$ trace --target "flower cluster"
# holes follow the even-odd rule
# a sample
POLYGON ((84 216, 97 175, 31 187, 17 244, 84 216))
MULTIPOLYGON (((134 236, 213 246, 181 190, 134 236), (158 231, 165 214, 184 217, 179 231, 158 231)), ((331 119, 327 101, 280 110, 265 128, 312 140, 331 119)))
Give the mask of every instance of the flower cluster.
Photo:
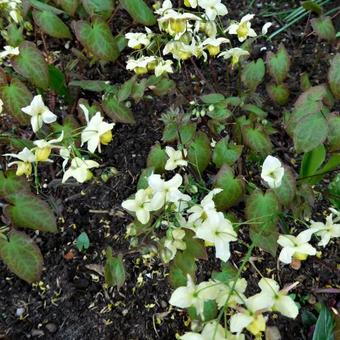
MULTIPOLYGON (((64 183, 71 177, 75 178, 80 184, 91 179, 93 175, 90 169, 101 166, 95 161, 86 159, 81 155, 81 151, 77 148, 75 140, 72 135, 72 142, 67 145, 64 136, 64 132, 62 131, 59 137, 55 139, 38 139, 33 142, 34 147, 30 149, 26 147, 17 154, 12 153, 4 154, 6 156, 19 159, 8 164, 9 167, 16 165, 17 167, 16 175, 20 176, 24 175, 29 176, 32 174, 33 167, 37 167, 39 163, 50 162, 54 161, 49 158, 53 150, 59 150, 59 155, 63 160, 63 167, 64 173, 62 181, 64 183), (69 168, 65 171, 66 165, 70 162, 69 168)), ((83 111, 87 125, 81 130, 81 147, 86 143, 88 152, 93 153, 97 150, 101 153, 101 145, 107 145, 112 139, 112 130, 115 124, 105 122, 100 112, 96 112, 91 118, 88 109, 80 103, 80 107, 83 111)), ((45 105, 41 95, 36 95, 29 106, 22 108, 22 111, 27 114, 30 118, 32 129, 35 134, 40 134, 44 124, 50 124, 56 122, 57 116, 45 105)), ((76 132, 75 136, 79 135, 76 132)))
POLYGON ((214 300, 219 308, 227 308, 231 316, 229 320, 229 331, 222 327, 217 320, 211 321, 205 325, 201 334, 190 332, 184 334, 180 339, 184 340, 205 339, 213 339, 212 334, 217 334, 217 339, 244 339, 245 337, 240 333, 246 329, 255 336, 260 336, 265 331, 267 318, 263 313, 270 312, 278 312, 287 317, 295 319, 298 314, 298 308, 295 302, 287 293, 296 286, 298 282, 282 289, 276 281, 270 278, 262 278, 259 282, 260 293, 254 295, 249 297, 244 296, 247 286, 247 281, 243 278, 223 282, 218 280, 211 279, 200 283, 196 285, 190 276, 188 276, 187 285, 178 288, 173 292, 169 301, 171 305, 181 308, 187 308, 194 307, 204 321, 204 305, 207 301, 214 300))
POLYGON ((4 10, 4 14, 8 14, 8 18, 13 21, 13 22, 18 23, 23 20, 22 19, 22 1, 20 0, 0 0, 0 7, 1 11, 4 10))
MULTIPOLYGON (((213 58, 219 56, 227 59, 231 58, 233 66, 238 62, 240 57, 249 55, 248 51, 237 47, 228 49, 221 52, 221 46, 227 44, 231 45, 231 40, 225 36, 231 37, 236 34, 239 42, 243 42, 249 37, 257 37, 256 33, 251 27, 251 21, 255 16, 252 14, 248 14, 241 18, 240 22, 231 21, 230 25, 226 28, 220 27, 220 22, 219 18, 228 15, 227 7, 223 4, 221 0, 188 0, 184 1, 185 6, 191 11, 180 9, 175 9, 172 4, 171 0, 166 0, 159 4, 154 5, 159 27, 161 33, 157 34, 146 28, 146 33, 134 33, 130 32, 125 35, 128 41, 128 46, 136 51, 133 54, 127 62, 127 69, 132 70, 137 74, 145 74, 150 71, 154 71, 155 75, 159 76, 166 73, 173 73, 173 60, 165 60, 164 56, 170 55, 177 61, 184 61, 192 57, 207 59, 208 55, 213 58), (143 54, 144 49, 149 52, 149 57, 143 54)), ((262 34, 266 34, 271 24, 268 23, 263 27, 262 34)))
POLYGON ((280 261, 286 264, 290 264, 293 260, 304 261, 310 256, 316 255, 317 250, 309 243, 313 235, 314 235, 320 238, 318 245, 324 247, 329 243, 332 238, 340 237, 340 216, 340 212, 330 207, 331 213, 326 218, 326 223, 311 221, 309 228, 299 233, 296 237, 292 235, 279 235, 278 243, 282 248, 279 257, 280 261))

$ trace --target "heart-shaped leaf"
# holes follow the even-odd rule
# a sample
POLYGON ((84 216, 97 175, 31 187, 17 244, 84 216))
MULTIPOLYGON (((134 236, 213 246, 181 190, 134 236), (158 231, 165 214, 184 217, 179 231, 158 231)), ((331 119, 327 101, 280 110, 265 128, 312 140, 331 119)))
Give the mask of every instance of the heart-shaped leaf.
POLYGON ((266 85, 266 89, 269 96, 271 98, 273 102, 279 105, 284 105, 288 102, 289 98, 289 93, 290 95, 289 89, 287 85, 283 83, 279 84, 270 83, 266 85))
POLYGON ((30 191, 30 187, 26 179, 22 177, 16 176, 15 172, 13 171, 8 171, 5 175, 3 171, 0 171, 0 197, 5 199, 11 195, 18 192, 29 193, 30 191))
POLYGON ((231 166, 232 165, 238 160, 242 153, 243 147, 244 146, 240 145, 232 144, 228 142, 228 138, 222 138, 216 145, 213 152, 213 156, 212 159, 215 165, 219 168, 226 164, 231 166))
POLYGON ((4 103, 5 108, 7 112, 11 114, 21 125, 25 125, 29 124, 29 116, 23 113, 21 109, 27 106, 32 102, 33 96, 24 83, 17 79, 13 78, 10 84, 0 87, 0 97, 4 103))
POLYGON ((246 201, 246 215, 250 229, 250 236, 255 245, 270 253, 275 256, 277 248, 277 243, 278 233, 276 225, 278 221, 280 210, 280 205, 273 191, 268 191, 264 194, 259 190, 255 190, 246 201))
POLYGON ((57 15, 65 13, 63 11, 38 0, 28 0, 32 6, 34 8, 42 11, 46 11, 51 12, 57 15))
POLYGON ((77 39, 95 56, 99 59, 104 61, 111 62, 115 61, 119 55, 119 51, 115 40, 107 23, 99 17, 95 17, 91 24, 86 21, 81 21, 73 22, 73 26, 77 39))
POLYGON ((336 31, 331 19, 329 16, 322 16, 318 18, 314 18, 311 20, 311 24, 314 31, 319 38, 319 39, 324 40, 331 42, 335 40, 336 38, 336 31))
POLYGON ((211 148, 209 139, 206 134, 202 132, 198 132, 193 140, 190 144, 188 150, 188 161, 197 172, 202 173, 206 169, 210 162, 211 156, 211 148))
POLYGON ((118 122, 129 124, 135 124, 135 120, 132 112, 125 104, 118 101, 115 96, 111 95, 110 95, 103 100, 102 105, 104 111, 113 121, 118 122))
POLYGON ((110 18, 114 9, 114 7, 113 0, 82 0, 82 3, 87 13, 91 16, 98 15, 102 17, 106 20, 110 18))
POLYGON ((155 25, 157 21, 152 11, 146 4, 143 0, 120 0, 120 2, 122 6, 130 15, 136 22, 144 25, 149 26, 155 25))
POLYGON ((33 10, 33 16, 35 23, 39 26, 42 31, 51 36, 55 38, 64 39, 69 39, 72 37, 71 33, 69 29, 59 17, 52 12, 48 11, 43 11, 33 10))
POLYGON ((235 178, 232 169, 227 165, 223 165, 217 174, 214 181, 214 187, 223 189, 223 191, 215 196, 214 199, 216 206, 217 210, 225 210, 235 205, 243 198, 244 192, 244 181, 240 178, 235 178))
POLYGON ((34 43, 25 41, 20 44, 19 48, 20 54, 11 58, 11 62, 14 69, 18 73, 30 81, 34 85, 42 89, 47 89, 49 84, 49 78, 48 67, 43 56, 34 43))
POLYGON ((288 207, 293 200, 295 196, 296 190, 296 181, 295 177, 289 167, 285 166, 285 170, 280 187, 273 189, 274 192, 280 203, 284 206, 288 207))
POLYGON ((9 218, 14 225, 21 228, 26 228, 48 232, 55 233, 59 230, 57 230, 56 220, 53 212, 49 206, 46 202, 31 194, 21 193, 19 192, 6 197, 6 199, 10 204, 5 207, 4 210, 5 215, 9 218))
POLYGON ((286 78, 288 74, 290 66, 290 58, 286 49, 283 44, 281 44, 277 53, 275 54, 271 51, 267 53, 266 61, 268 66, 268 71, 270 75, 274 78, 277 84, 279 84, 283 82, 286 78))
POLYGON ((243 69, 241 73, 241 79, 243 84, 252 91, 255 91, 257 87, 263 80, 265 73, 265 67, 264 62, 262 58, 258 58, 256 62, 252 60, 252 62, 247 64, 243 69))
POLYGON ((0 238, 0 257, 10 270, 20 278, 29 283, 36 282, 40 280, 43 264, 43 258, 39 248, 26 234, 12 229, 8 235, 8 241, 4 239, 0 238))
POLYGON ((242 133, 244 140, 245 145, 247 146, 256 153, 260 154, 260 155, 265 157, 267 155, 271 153, 272 149, 272 144, 269 137, 268 136, 264 130, 260 127, 256 128, 252 128, 249 126, 244 126, 242 129, 242 133))

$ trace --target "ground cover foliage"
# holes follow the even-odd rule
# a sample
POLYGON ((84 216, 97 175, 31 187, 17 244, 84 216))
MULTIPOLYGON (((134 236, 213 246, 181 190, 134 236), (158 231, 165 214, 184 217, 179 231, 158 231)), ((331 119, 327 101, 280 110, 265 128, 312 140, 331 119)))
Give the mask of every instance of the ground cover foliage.
POLYGON ((229 3, 220 0, 150 1, 137 0, 69 1, 6 0, 0 2, 1 49, 0 54, 0 144, 1 152, 0 189, 1 217, 0 240, 0 336, 6 338, 27 338, 32 337, 78 339, 82 338, 149 339, 335 339, 339 333, 338 300, 338 238, 340 234, 340 120, 339 111, 340 55, 338 51, 337 6, 329 1, 291 2, 275 5, 269 2, 244 1, 229 3))

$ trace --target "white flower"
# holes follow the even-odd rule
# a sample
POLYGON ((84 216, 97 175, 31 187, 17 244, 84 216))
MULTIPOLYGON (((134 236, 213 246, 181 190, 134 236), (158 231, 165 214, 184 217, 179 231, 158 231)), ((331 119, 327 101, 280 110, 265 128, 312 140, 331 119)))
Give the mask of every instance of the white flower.
POLYGON ((210 321, 205 325, 201 334, 192 332, 188 332, 181 336, 180 339, 183 340, 245 340, 244 335, 233 335, 222 327, 220 324, 215 321, 210 321))
POLYGON ((329 208, 329 209, 332 213, 333 214, 335 215, 334 222, 336 223, 340 221, 340 211, 337 210, 333 208, 329 208))
POLYGON ((136 214, 137 219, 143 224, 145 224, 149 222, 150 218, 150 210, 151 190, 149 189, 143 190, 145 189, 139 189, 135 195, 134 199, 129 199, 122 202, 122 207, 127 210, 130 211, 135 212, 136 214))
POLYGON ((166 146, 165 151, 168 157, 169 157, 165 165, 165 170, 170 171, 175 169, 178 167, 183 167, 187 166, 188 162, 187 161, 183 159, 183 155, 185 156, 187 155, 187 151, 185 149, 181 150, 176 150, 172 147, 170 146, 166 146))
POLYGON ((125 37, 128 41, 128 47, 135 49, 140 49, 143 47, 141 46, 146 46, 150 45, 150 39, 153 35, 152 31, 148 28, 147 27, 145 28, 147 33, 134 33, 130 32, 126 34, 125 33, 125 37))
POLYGON ((221 0, 198 0, 198 5, 205 10, 206 17, 210 20, 215 20, 216 16, 222 16, 227 15, 228 11, 225 5, 221 3, 221 0))
POLYGON ((164 1, 163 1, 162 5, 163 6, 158 9, 154 11, 155 13, 159 15, 163 15, 167 10, 172 9, 173 6, 171 0, 166 0, 164 1))
POLYGON ((198 45, 195 39, 192 39, 192 41, 190 45, 183 43, 185 42, 177 41, 171 41, 166 44, 163 50, 163 55, 167 55, 167 54, 171 53, 174 58, 178 60, 186 60, 191 57, 194 56, 198 58, 200 58, 202 55, 206 61, 207 55, 199 44, 198 45))
POLYGON ((44 103, 41 95, 36 95, 33 99, 30 105, 21 109, 23 112, 31 116, 31 124, 32 128, 35 133, 42 127, 43 123, 49 124, 55 122, 57 118, 57 116, 51 112, 48 108, 44 103))
POLYGON ((71 147, 69 146, 68 148, 64 147, 61 147, 59 150, 59 154, 63 159, 62 167, 65 172, 65 168, 70 158, 70 153, 71 147))
POLYGON ((268 30, 273 24, 270 22, 268 22, 264 24, 262 28, 262 35, 266 35, 268 31, 268 30))
POLYGON ((288 291, 286 290, 280 290, 279 284, 275 280, 267 278, 262 278, 258 284, 261 289, 261 292, 251 297, 252 300, 255 306, 256 305, 258 309, 269 309, 273 311, 277 311, 287 317, 295 319, 299 312, 298 308, 294 301, 291 297, 287 295, 288 291))
POLYGON ((206 47, 208 50, 210 55, 214 57, 215 56, 220 53, 220 46, 221 44, 230 42, 230 40, 222 37, 218 38, 208 38, 202 42, 201 46, 204 47, 206 47))
POLYGON ((304 260, 310 255, 316 255, 316 250, 313 246, 308 243, 310 241, 312 234, 311 232, 301 232, 298 236, 288 235, 280 235, 277 242, 283 247, 280 253, 279 258, 280 261, 286 264, 292 263, 292 258, 299 260, 304 260))
POLYGON ((181 186, 183 180, 181 175, 177 174, 171 179, 167 181, 163 180, 160 175, 156 174, 152 174, 148 179, 148 185, 152 188, 153 192, 153 197, 150 204, 152 210, 156 211, 162 208, 165 203, 169 202, 176 203, 180 201, 190 201, 191 197, 180 192, 178 188, 181 186))
POLYGON ((43 139, 34 141, 33 144, 37 146, 37 147, 33 149, 34 153, 35 151, 36 161, 40 162, 49 161, 48 157, 49 157, 53 148, 60 148, 62 147, 56 144, 59 143, 63 140, 64 134, 63 130, 61 134, 57 139, 53 139, 49 141, 47 141, 43 139))
POLYGON ((2 100, 0 98, 0 114, 1 114, 3 110, 3 106, 4 104, 2 100))
POLYGON ((173 73, 172 64, 173 66, 173 61, 171 60, 166 60, 160 59, 162 60, 159 60, 155 68, 155 75, 158 77, 164 74, 165 73, 173 73))
POLYGON ((74 177, 79 183, 82 183, 91 179, 93 176, 92 172, 89 169, 100 167, 98 163, 92 160, 86 160, 76 157, 74 158, 73 158, 71 162, 71 166, 67 169, 63 176, 62 183, 65 183, 70 177, 74 177))
POLYGON ((240 23, 235 23, 231 24, 227 29, 228 34, 235 34, 238 36, 238 40, 241 42, 245 41, 248 37, 256 37, 257 35, 255 31, 251 28, 251 23, 250 21, 254 18, 254 14, 248 14, 241 18, 240 23))
POLYGON ((310 230, 316 235, 320 237, 321 237, 321 241, 317 245, 325 247, 329 242, 331 238, 335 238, 340 237, 340 224, 334 223, 338 220, 337 219, 336 217, 333 222, 333 214, 330 214, 330 215, 326 217, 326 222, 325 224, 321 222, 316 222, 312 221, 311 225, 309 230, 310 230))
POLYGON ((198 4, 198 0, 184 0, 184 5, 187 7, 196 8, 198 4))
POLYGON ((216 212, 215 214, 211 214, 202 224, 197 227, 196 232, 197 237, 214 244, 216 251, 216 257, 226 262, 230 257, 229 242, 237 240, 237 235, 232 226, 231 222, 225 218, 222 212, 216 212))
POLYGON ((211 190, 202 200, 199 205, 195 205, 188 210, 188 213, 190 213, 188 220, 189 223, 193 223, 197 226, 201 224, 206 220, 212 215, 216 213, 215 204, 213 200, 213 197, 217 194, 223 191, 223 189, 218 188, 214 188, 216 189, 211 190))
POLYGON ((18 55, 20 54, 19 47, 4 46, 4 51, 0 52, 0 59, 4 59, 6 57, 10 55, 18 55))
POLYGON ((236 47, 226 51, 221 52, 219 55, 219 57, 224 57, 222 58, 227 59, 232 58, 232 65, 234 65, 238 63, 241 56, 248 56, 249 54, 249 52, 241 48, 236 47))
POLYGON ((192 306, 196 308, 197 313, 203 317, 204 303, 209 300, 214 300, 218 293, 217 285, 213 282, 207 281, 202 282, 196 286, 191 278, 188 274, 187 279, 187 286, 177 288, 172 294, 169 303, 174 306, 181 308, 188 308, 192 306))
POLYGON ((112 139, 112 130, 115 125, 114 123, 110 123, 104 122, 100 112, 97 112, 89 121, 89 114, 88 110, 85 105, 81 104, 79 105, 84 113, 87 123, 86 128, 82 131, 81 136, 81 146, 87 143, 87 149, 93 154, 97 148, 100 153, 101 151, 101 144, 107 145, 112 139))
POLYGON ((256 302, 251 298, 245 299, 245 304, 248 309, 242 309, 242 311, 238 313, 232 315, 230 319, 230 330, 232 333, 236 333, 240 334, 244 328, 245 328, 254 335, 258 335, 265 330, 266 326, 266 320, 263 316, 260 309, 256 306, 256 302))
POLYGON ((177 228, 178 229, 174 229, 171 233, 171 239, 167 238, 164 243, 164 247, 168 250, 165 257, 163 255, 163 261, 164 259, 166 264, 167 263, 171 261, 176 255, 178 249, 180 250, 184 250, 186 249, 186 245, 185 241, 183 241, 184 236, 185 238, 185 232, 183 229, 177 228))
POLYGON ((243 278, 239 278, 241 279, 237 279, 235 286, 234 285, 234 281, 230 281, 221 283, 222 284, 217 287, 219 288, 219 292, 216 298, 216 302, 219 308, 223 308, 227 301, 228 299, 228 307, 234 307, 238 304, 243 304, 243 301, 247 299, 245 298, 244 293, 247 287, 247 281, 243 278), (233 285, 234 286, 233 292, 232 290, 233 285))
POLYGON ((4 156, 13 157, 19 159, 19 161, 15 161, 8 164, 8 167, 11 167, 13 165, 17 165, 17 168, 16 175, 19 176, 25 175, 28 176, 32 173, 32 165, 36 160, 35 156, 32 151, 25 147, 22 151, 17 154, 10 153, 2 155, 4 156))
POLYGON ((284 168, 283 168, 281 163, 278 159, 274 157, 269 155, 265 160, 262 167, 261 178, 267 183, 270 188, 277 188, 281 186, 283 175, 284 177, 284 168))
POLYGON ((155 69, 157 63, 157 59, 153 56, 148 56, 150 57, 142 57, 138 59, 131 59, 133 58, 128 59, 126 67, 127 70, 132 70, 138 75, 146 74, 149 71, 151 71, 155 69))

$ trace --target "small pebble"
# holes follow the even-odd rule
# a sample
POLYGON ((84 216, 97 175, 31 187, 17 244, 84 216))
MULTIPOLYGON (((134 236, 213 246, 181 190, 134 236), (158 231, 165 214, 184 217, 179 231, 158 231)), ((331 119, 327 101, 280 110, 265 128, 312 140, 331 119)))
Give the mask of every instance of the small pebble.
POLYGON ((19 317, 23 315, 25 311, 25 308, 21 307, 20 307, 18 308, 17 308, 16 312, 16 316, 19 317))
POLYGON ((49 324, 45 324, 47 325, 45 326, 47 330, 51 333, 55 333, 57 330, 57 326, 53 323, 47 323, 49 324))

